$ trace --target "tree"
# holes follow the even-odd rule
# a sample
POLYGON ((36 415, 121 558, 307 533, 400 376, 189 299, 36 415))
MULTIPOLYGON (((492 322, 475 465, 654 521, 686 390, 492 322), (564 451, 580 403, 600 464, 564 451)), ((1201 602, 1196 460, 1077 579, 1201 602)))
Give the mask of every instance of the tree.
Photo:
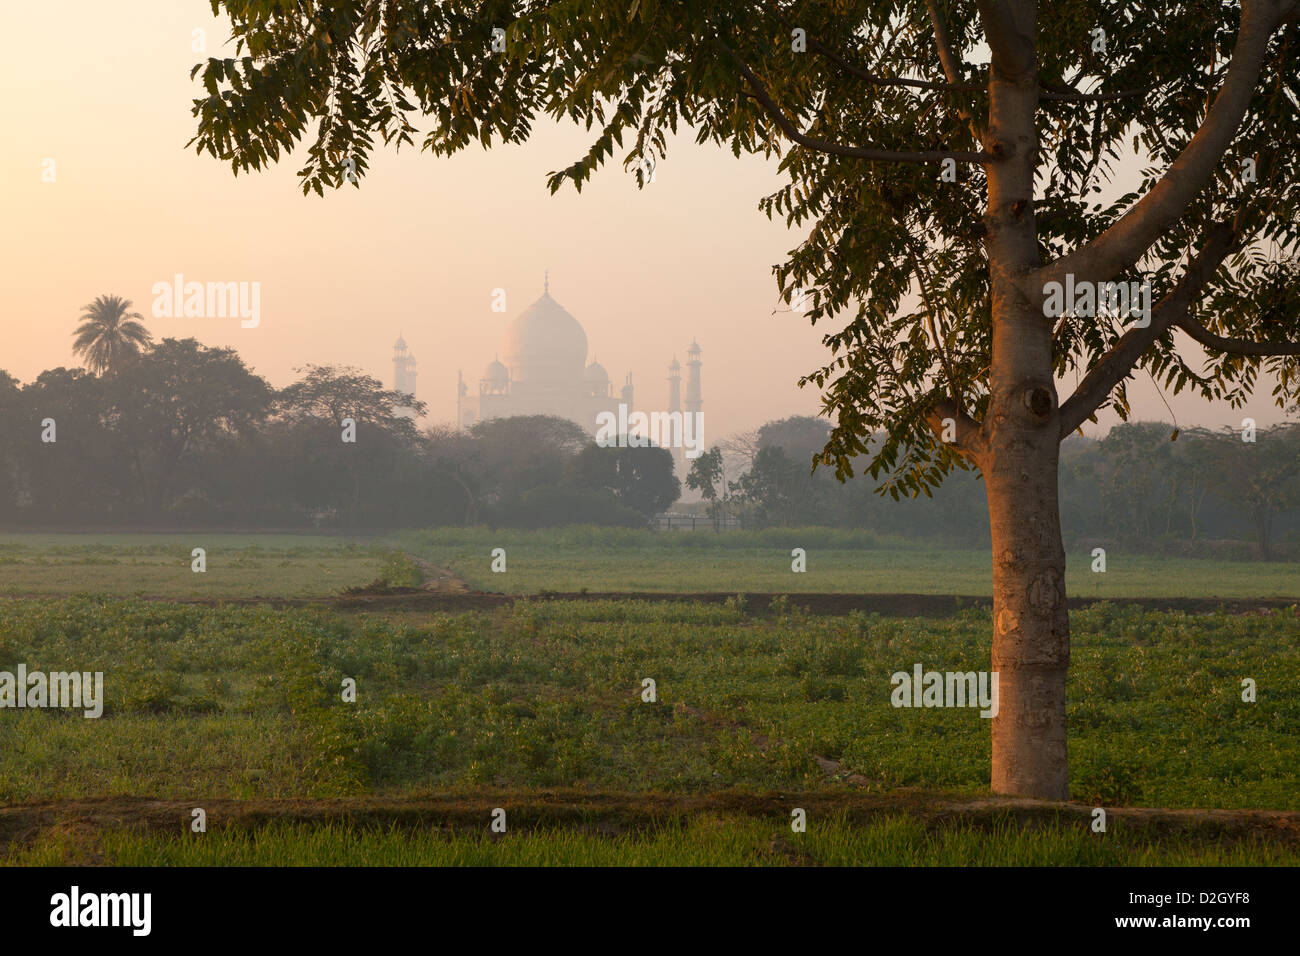
MULTIPOLYGON (((721 447, 715 446, 694 459, 687 474, 686 483, 687 487, 699 492, 704 499, 709 502, 709 512, 715 526, 715 532, 720 531, 721 505, 719 501, 719 487, 724 481, 723 453, 721 447)), ((725 496, 725 485, 721 488, 725 496)))
POLYGON ((1300 425, 1284 424, 1260 431, 1249 441, 1244 441, 1240 429, 1228 428, 1221 432, 1209 434, 1204 438, 1211 467, 1206 470, 1210 486, 1219 497, 1235 504, 1248 515, 1254 525, 1260 557, 1266 561, 1273 559, 1273 526, 1277 515, 1300 506, 1300 425))
POLYGON ((1147 537, 1160 530, 1166 530, 1174 508, 1170 496, 1179 493, 1172 466, 1174 442, 1170 441, 1172 428, 1158 424, 1126 422, 1115 427, 1097 445, 1107 469, 1100 490, 1104 513, 1108 519, 1111 533, 1121 538, 1147 537), (1158 528, 1161 513, 1165 516, 1164 529, 1158 528))
POLYGON ((476 523, 478 506, 474 484, 473 463, 476 442, 466 432, 452 425, 434 424, 425 429, 424 436, 425 458, 445 475, 464 495, 465 504, 463 525, 470 526, 476 523))
POLYGON ((368 478, 375 486, 393 472, 404 452, 416 450, 421 439, 412 419, 399 410, 409 408, 417 415, 424 413, 427 405, 408 394, 384 388, 378 380, 354 368, 310 365, 298 370, 306 375, 280 392, 275 402, 279 414, 305 442, 299 459, 301 484, 316 489, 313 506, 328 504, 346 513, 348 526, 355 527, 362 504, 362 492, 368 478))
POLYGON ((793 459, 809 463, 810 469, 814 458, 822 454, 830 435, 831 426, 826 420, 805 416, 792 416, 787 418, 766 423, 757 431, 757 448, 780 447, 793 459))
POLYGON ((642 3, 581 0, 568 4, 304 2, 287 7, 250 0, 213 0, 230 15, 238 58, 197 64, 207 94, 194 101, 195 146, 241 171, 263 168, 309 137, 300 173, 303 192, 361 182, 376 138, 399 146, 414 143, 413 113, 431 122, 422 145, 435 155, 528 138, 540 114, 597 126, 589 152, 549 177, 550 188, 582 184, 622 146, 641 186, 679 123, 734 151, 776 156, 789 182, 759 203, 763 211, 809 231, 774 273, 782 298, 825 326, 830 359, 801 380, 823 389, 824 413, 836 423, 826 449, 840 478, 852 476, 856 457, 892 496, 927 493, 956 467, 981 470, 989 507, 994 593, 992 667, 1000 673, 1000 709, 992 724, 992 790, 1059 800, 1068 796, 1065 693, 1069 638, 1057 477, 1060 442, 1106 405, 1127 412, 1126 378, 1147 371, 1170 388, 1241 402, 1264 372, 1278 373, 1278 403, 1297 400, 1300 315, 1286 310, 1284 260, 1299 244, 1298 0, 1155 2, 1138 6, 1097 0, 1056 3, 1041 20, 1035 0, 938 0, 902 5, 884 0, 642 3), (1141 318, 1126 321, 1116 283, 1135 283, 1141 318), (1213 356, 1198 371, 1182 334, 1213 356), (1078 376, 1078 386, 1061 402, 1056 383, 1078 376), (1136 190, 1116 177, 1140 168, 1136 190))
POLYGON ((1173 456, 1171 467, 1173 482, 1177 485, 1185 499, 1187 535, 1193 540, 1197 539, 1200 529, 1199 520, 1213 474, 1213 465, 1207 452, 1209 432, 1199 429, 1193 429, 1185 436, 1180 435, 1180 440, 1174 443, 1173 456))
POLYGON ((224 440, 248 434, 267 417, 273 392, 265 381, 251 371, 232 348, 208 348, 192 338, 181 340, 164 338, 133 362, 106 380, 104 403, 96 410, 121 439, 134 473, 134 487, 144 512, 152 518, 170 507, 184 494, 202 489, 213 476, 208 465, 222 460, 217 450, 224 440))
POLYGON ((19 382, 7 372, 0 370, 0 521, 8 521, 18 510, 18 494, 21 484, 26 457, 21 453, 24 425, 30 424, 24 421, 26 410, 19 382))
POLYGON ((754 459, 760 448, 757 429, 731 434, 717 444, 723 455, 722 465, 724 473, 729 470, 735 475, 752 468, 754 459))
POLYGON ((104 410, 107 381, 80 368, 47 370, 23 388, 12 433, 17 440, 10 448, 18 466, 17 489, 27 505, 29 515, 43 522, 78 521, 96 523, 113 514, 121 503, 113 492, 121 486, 125 463, 120 444, 107 425, 104 410), (52 419, 55 440, 47 443, 41 439, 44 421, 52 419))
POLYGON ((116 295, 100 296, 83 308, 82 324, 76 329, 73 352, 84 357, 90 370, 96 374, 118 369, 125 358, 139 356, 141 349, 151 343, 151 335, 139 320, 143 317, 139 313, 127 311, 133 303, 116 295))
POLYGON ((839 486, 823 472, 810 474, 808 459, 791 457, 781 445, 770 445, 758 451, 752 468, 731 484, 732 498, 748 509, 750 519, 759 526, 796 526, 823 523, 836 524, 833 518, 834 494, 839 486))
POLYGON ((576 423, 558 416, 528 415, 484 420, 475 423, 469 431, 472 442, 469 465, 478 480, 480 502, 490 508, 498 508, 535 488, 562 485, 570 459, 590 443, 591 439, 576 423))
POLYGON ((594 443, 587 445, 569 464, 573 482, 577 487, 593 490, 609 490, 619 502, 648 518, 666 509, 680 496, 680 480, 675 476, 673 457, 669 450, 659 447, 616 446, 606 447, 594 443))

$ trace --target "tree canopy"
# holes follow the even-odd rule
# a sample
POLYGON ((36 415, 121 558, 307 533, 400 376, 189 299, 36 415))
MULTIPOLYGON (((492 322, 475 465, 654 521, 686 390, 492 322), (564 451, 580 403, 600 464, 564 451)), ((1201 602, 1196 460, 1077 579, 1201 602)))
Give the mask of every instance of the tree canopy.
POLYGON ((196 65, 207 95, 195 100, 196 148, 228 161, 236 172, 259 168, 304 145, 303 191, 361 184, 378 141, 448 155, 475 143, 523 142, 541 117, 570 118, 592 131, 590 150, 548 177, 552 191, 567 182, 580 189, 598 167, 618 157, 642 183, 679 128, 740 153, 777 157, 790 183, 761 201, 762 210, 807 232, 775 274, 784 301, 804 301, 809 320, 825 327, 830 359, 803 380, 824 389, 825 412, 837 423, 829 448, 842 475, 862 453, 893 490, 915 494, 970 457, 962 441, 943 442, 935 421, 952 416, 965 438, 987 413, 992 335, 989 241, 993 217, 1031 220, 1041 269, 1018 284, 1036 302, 1044 284, 1071 274, 1082 280, 1150 281, 1155 311, 1146 328, 1127 328, 1117 317, 1063 314, 1052 332, 1052 372, 1079 385, 1062 407, 1061 430, 1067 435, 1108 403, 1127 415, 1126 377, 1149 373, 1165 388, 1241 403, 1265 370, 1276 376, 1279 404, 1298 395, 1297 348, 1269 356, 1300 337, 1296 268, 1300 37, 1295 0, 1160 2, 1140 5, 1092 0, 1046 4, 1032 38, 1023 36, 1024 3, 984 2, 656 2, 284 2, 212 0, 230 18, 237 55, 196 65), (991 59, 1006 73, 1033 67, 1038 137, 1031 198, 990 209, 988 169, 1018 147, 993 110, 991 59), (1176 348, 1177 327, 1210 353, 1203 363, 1176 348), (865 440, 882 429, 889 438, 870 450, 865 440), (1119 174, 1137 164, 1136 182, 1119 174))

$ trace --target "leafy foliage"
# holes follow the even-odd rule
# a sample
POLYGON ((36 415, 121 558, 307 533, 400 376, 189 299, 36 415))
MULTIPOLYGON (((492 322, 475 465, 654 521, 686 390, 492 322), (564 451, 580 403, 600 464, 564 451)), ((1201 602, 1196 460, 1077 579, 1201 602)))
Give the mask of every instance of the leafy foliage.
MULTIPOLYGON (((229 15, 237 55, 196 65, 206 94, 195 100, 196 147, 242 171, 261 168, 306 143, 303 192, 360 183, 376 142, 413 146, 426 119, 420 147, 436 155, 526 140, 541 117, 580 122, 593 136, 587 152, 548 177, 550 189, 582 185, 617 154, 643 185, 648 164, 664 160, 670 136, 688 127, 698 140, 776 159, 790 183, 760 201, 761 211, 807 233, 774 272, 782 302, 807 295, 809 320, 823 328, 830 358, 800 381, 823 390, 824 413, 836 423, 825 453, 841 478, 852 474, 858 457, 894 496, 926 492, 967 460, 926 426, 927 411, 949 400, 977 420, 988 410, 994 333, 986 230, 991 214, 982 151, 990 138, 985 29, 973 0, 904 5, 888 0, 708 2, 704 0, 496 0, 492 2, 212 0, 213 11, 229 15), (962 159, 947 180, 934 167, 946 154, 962 159)), ((1055 259, 1099 236, 1152 187, 1191 141, 1226 73, 1240 22, 1238 5, 1212 0, 1170 0, 1139 6, 1108 0, 1068 0, 1044 6, 1034 39, 1038 90, 1035 194, 1030 208, 1041 259, 1055 259), (1136 189, 1120 174, 1136 162, 1143 167, 1136 189), (1093 47, 1098 24, 1110 38, 1103 54, 1093 47)), ((1173 289, 1188 258, 1214 224, 1233 221, 1237 250, 1209 284, 1200 317, 1210 330, 1245 339, 1300 339, 1294 263, 1299 241, 1300 24, 1293 15, 1267 43, 1253 97, 1210 185, 1117 280, 1150 279, 1156 301, 1173 289)), ((1175 392, 1185 388, 1240 404, 1265 372, 1277 375, 1279 405, 1300 396, 1297 357, 1222 356, 1199 369, 1169 330, 1137 359, 1136 370, 1175 392)), ((1066 315, 1055 329, 1052 364, 1059 380, 1094 368, 1124 332, 1115 320, 1066 315)), ((1127 414, 1123 379, 1109 400, 1127 414)))
POLYGON ((115 295, 101 295, 83 308, 82 323, 76 331, 73 348, 74 353, 84 356, 90 369, 97 374, 117 369, 124 361, 139 354, 141 348, 150 344, 151 336, 140 320, 142 316, 135 312, 128 312, 133 303, 115 295))

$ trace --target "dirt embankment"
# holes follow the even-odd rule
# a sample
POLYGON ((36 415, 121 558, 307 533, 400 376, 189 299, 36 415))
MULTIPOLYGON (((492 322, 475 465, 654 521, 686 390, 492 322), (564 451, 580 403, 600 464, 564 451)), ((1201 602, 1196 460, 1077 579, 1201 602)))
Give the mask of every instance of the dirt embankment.
MULTIPOLYGON (((0 857, 28 845, 50 831, 72 833, 89 848, 100 833, 125 830, 180 835, 189 833, 192 808, 203 806, 210 831, 228 829, 255 830, 272 824, 338 824, 364 828, 483 832, 496 806, 509 809, 512 831, 563 828, 609 836, 664 826, 679 826, 702 814, 738 815, 784 822, 796 805, 819 817, 840 813, 853 823, 865 824, 889 816, 906 814, 935 827, 957 825, 989 829, 1012 821, 1021 828, 1057 825, 1091 826, 1092 806, 998 797, 968 798, 903 788, 879 794, 854 791, 778 792, 726 792, 700 795, 556 790, 491 792, 411 798, 384 798, 179 801, 129 797, 0 806, 0 857)), ((1109 827, 1139 831, 1147 838, 1209 843, 1259 840, 1300 849, 1300 811, 1133 808, 1107 808, 1109 827)))
MULTIPOLYGON (((566 592, 546 591, 528 596, 464 590, 413 588, 393 588, 378 590, 362 590, 338 596, 304 599, 244 598, 221 601, 203 600, 183 603, 271 604, 278 606, 325 605, 346 610, 393 611, 438 611, 489 610, 523 601, 602 601, 695 602, 720 605, 738 598, 735 592, 566 592)), ((992 609, 991 597, 890 593, 875 594, 742 592, 747 613, 768 615, 773 599, 788 596, 789 605, 815 615, 838 615, 856 611, 906 617, 943 617, 968 608, 992 609)), ((1300 598, 1221 598, 1144 597, 1106 599, 1111 604, 1200 614, 1221 610, 1231 613, 1262 613, 1283 611, 1300 605, 1300 598)), ((1097 598, 1071 598, 1068 605, 1075 610, 1100 602, 1097 598)))

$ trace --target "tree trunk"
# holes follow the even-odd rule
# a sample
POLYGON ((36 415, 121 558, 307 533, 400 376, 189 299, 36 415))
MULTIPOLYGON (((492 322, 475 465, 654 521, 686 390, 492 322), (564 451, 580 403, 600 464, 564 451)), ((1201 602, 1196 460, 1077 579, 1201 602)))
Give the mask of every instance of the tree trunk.
POLYGON ((984 137, 986 148, 1001 158, 988 166, 987 249, 992 289, 993 342, 988 411, 981 429, 980 465, 987 487, 992 543, 994 598, 992 666, 998 674, 998 712, 992 720, 992 789, 996 792, 1058 801, 1068 798, 1065 710, 1065 685, 1069 648, 1058 496, 1060 416, 1053 378, 1053 320, 1042 313, 1041 289, 1022 288, 1021 281, 1042 262, 1034 218, 1035 180, 1038 139, 1035 119, 1039 95, 1036 58, 1028 39, 1036 35, 1036 8, 1032 0, 1016 0, 1001 8, 1007 15, 992 38, 989 126, 984 137))
POLYGON ((1019 433, 1004 422, 1005 434, 994 433, 995 443, 985 473, 992 537, 994 597, 992 667, 998 674, 998 712, 992 720, 992 791, 999 793, 1055 800, 1068 799, 1065 690, 1069 651, 1069 633, 1064 581, 1065 561, 1059 522, 1056 433, 1039 428, 1040 435, 1019 433))

